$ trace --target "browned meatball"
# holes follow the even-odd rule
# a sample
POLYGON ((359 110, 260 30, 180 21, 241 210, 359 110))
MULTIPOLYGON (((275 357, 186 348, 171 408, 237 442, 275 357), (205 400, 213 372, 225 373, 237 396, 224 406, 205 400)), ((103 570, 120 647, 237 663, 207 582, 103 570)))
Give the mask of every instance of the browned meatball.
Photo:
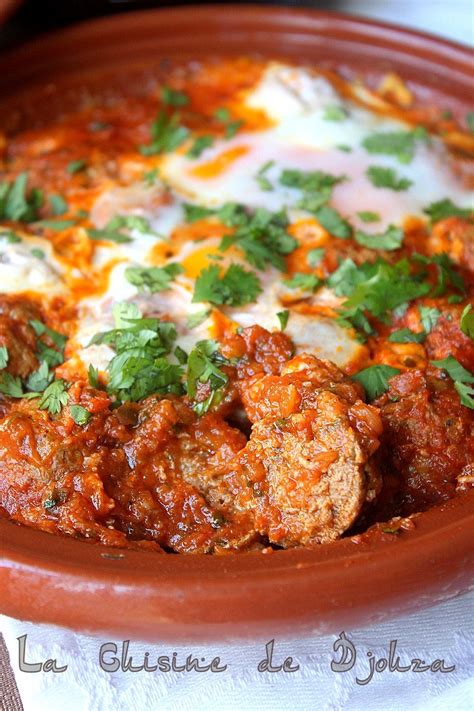
POLYGON ((376 401, 380 409, 384 428, 380 453, 381 466, 386 473, 384 489, 389 488, 387 492, 383 491, 381 500, 377 504, 376 517, 381 521, 389 512, 405 516, 450 498, 454 495, 459 478, 471 475, 474 458, 474 411, 462 405, 450 378, 437 369, 430 367, 426 373, 415 369, 396 376, 390 380, 390 389, 376 401))
POLYGON ((377 411, 359 400, 353 404, 335 392, 321 390, 313 395, 311 408, 278 417, 273 412, 254 424, 248 444, 219 476, 214 474, 215 489, 210 493, 211 500, 233 499, 236 507, 253 512, 256 529, 273 543, 286 547, 310 543, 321 543, 337 539, 351 526, 361 511, 366 500, 375 496, 378 483, 377 471, 371 462, 366 472, 369 457, 377 447, 381 426, 377 411))
POLYGON ((40 319, 40 314, 36 304, 24 297, 1 295, 0 300, 0 345, 7 348, 9 357, 7 369, 12 375, 25 378, 39 366, 35 353, 36 347, 36 336, 34 330, 29 324, 29 320, 40 319))

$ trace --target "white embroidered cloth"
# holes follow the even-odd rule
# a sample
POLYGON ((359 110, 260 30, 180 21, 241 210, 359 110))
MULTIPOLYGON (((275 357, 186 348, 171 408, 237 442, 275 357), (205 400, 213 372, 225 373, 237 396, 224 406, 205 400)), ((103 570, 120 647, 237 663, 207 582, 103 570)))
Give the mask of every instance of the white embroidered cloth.
POLYGON ((145 651, 150 652, 149 658, 177 653, 178 664, 183 664, 189 654, 211 661, 217 655, 228 670, 220 673, 174 672, 105 672, 99 665, 100 644, 115 640, 120 654, 122 640, 100 639, 81 635, 52 626, 31 624, 0 616, 0 627, 6 642, 25 711, 133 711, 137 710, 196 711, 253 711, 257 709, 312 711, 465 711, 474 708, 474 593, 420 612, 384 623, 369 629, 345 630, 346 636, 354 644, 357 654, 355 665, 350 671, 336 673, 331 670, 331 661, 340 661, 342 652, 332 650, 338 634, 281 641, 275 639, 273 665, 281 664, 288 655, 301 667, 297 672, 262 673, 257 670, 259 661, 265 658, 265 642, 246 644, 177 645, 130 642, 129 652, 136 664, 142 664, 145 651), (363 681, 369 674, 368 651, 378 658, 388 658, 391 639, 396 641, 400 664, 408 666, 413 658, 420 658, 428 664, 442 658, 446 667, 456 665, 453 672, 375 672, 371 681, 365 685, 356 684, 356 677, 363 681), (18 637, 27 634, 26 661, 30 663, 57 657, 58 664, 69 666, 65 673, 24 673, 18 669, 18 637))

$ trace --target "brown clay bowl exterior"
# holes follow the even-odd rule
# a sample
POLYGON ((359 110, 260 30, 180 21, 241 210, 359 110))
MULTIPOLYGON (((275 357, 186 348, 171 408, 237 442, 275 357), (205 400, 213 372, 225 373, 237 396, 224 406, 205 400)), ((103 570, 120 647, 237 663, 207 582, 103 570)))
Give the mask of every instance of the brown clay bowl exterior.
MULTIPOLYGON (((145 552, 118 550, 49 535, 0 519, 0 612, 20 619, 53 623, 85 632, 128 638, 174 641, 252 639, 325 632, 366 625, 452 597, 467 590, 473 578, 472 532, 474 494, 467 494, 418 516, 415 528, 399 537, 390 535, 357 544, 347 539, 313 549, 278 551, 268 555, 253 553, 219 557, 159 555, 145 552)), ((177 60, 215 55, 257 54, 309 63, 323 62, 372 79, 389 70, 400 72, 423 101, 464 112, 472 92, 472 56, 467 48, 428 36, 373 22, 317 11, 237 5, 188 7, 127 14, 76 26, 30 43, 0 59, 0 123, 7 129, 38 123, 67 108, 88 93, 125 82, 139 85, 164 59, 177 60)))

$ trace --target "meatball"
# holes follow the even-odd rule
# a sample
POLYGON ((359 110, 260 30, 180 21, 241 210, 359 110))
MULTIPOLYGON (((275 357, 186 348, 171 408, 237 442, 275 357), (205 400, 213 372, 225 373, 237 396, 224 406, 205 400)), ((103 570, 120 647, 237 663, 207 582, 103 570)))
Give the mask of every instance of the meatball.
POLYGON ((450 378, 434 367, 425 372, 414 370, 393 377, 390 381, 390 389, 375 402, 380 409, 384 429, 381 440, 380 461, 386 484, 390 489, 377 506, 377 518, 382 519, 387 513, 383 508, 383 503, 386 499, 387 511, 404 516, 423 510, 454 495, 458 478, 471 473, 474 459, 474 412, 461 404, 450 378))
POLYGON ((252 423, 268 415, 283 417, 295 412, 314 407, 315 402, 321 389, 332 390, 352 404, 357 400, 361 398, 362 390, 359 385, 346 376, 336 365, 328 361, 321 360, 311 355, 303 354, 292 359, 282 368, 280 376, 270 375, 262 377, 258 375, 240 382, 240 390, 243 403, 248 417, 252 423))
POLYGON ((36 347, 36 335, 28 321, 41 318, 37 306, 31 301, 22 297, 2 295, 0 299, 0 345, 7 348, 9 357, 7 366, 7 370, 14 376, 26 377, 39 366, 35 353, 36 347))
POLYGON ((256 529, 273 543, 286 547, 310 543, 321 543, 337 539, 351 526, 360 513, 366 501, 373 501, 380 488, 380 476, 371 456, 378 448, 381 425, 378 411, 360 400, 358 386, 347 379, 336 366, 309 356, 301 356, 290 361, 279 376, 255 377, 242 384, 243 399, 249 416, 254 422, 249 442, 226 467, 212 473, 213 486, 208 493, 209 499, 222 505, 231 500, 236 509, 252 511, 256 529))

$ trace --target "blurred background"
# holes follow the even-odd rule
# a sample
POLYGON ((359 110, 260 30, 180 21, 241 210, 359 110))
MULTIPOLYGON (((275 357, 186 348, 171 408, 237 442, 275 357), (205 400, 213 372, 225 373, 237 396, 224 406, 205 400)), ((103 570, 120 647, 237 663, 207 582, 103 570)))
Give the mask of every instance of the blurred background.
MULTIPOLYGON (((471 46, 474 44, 474 0, 299 0, 289 0, 282 2, 268 0, 258 4, 299 6, 338 11, 388 21, 434 33, 471 46)), ((148 9, 153 7, 198 4, 179 0, 175 2, 162 2, 155 0, 22 0, 0 0, 0 19, 9 18, 0 30, 0 49, 22 41, 39 33, 75 22, 89 18, 139 9, 148 9)))

